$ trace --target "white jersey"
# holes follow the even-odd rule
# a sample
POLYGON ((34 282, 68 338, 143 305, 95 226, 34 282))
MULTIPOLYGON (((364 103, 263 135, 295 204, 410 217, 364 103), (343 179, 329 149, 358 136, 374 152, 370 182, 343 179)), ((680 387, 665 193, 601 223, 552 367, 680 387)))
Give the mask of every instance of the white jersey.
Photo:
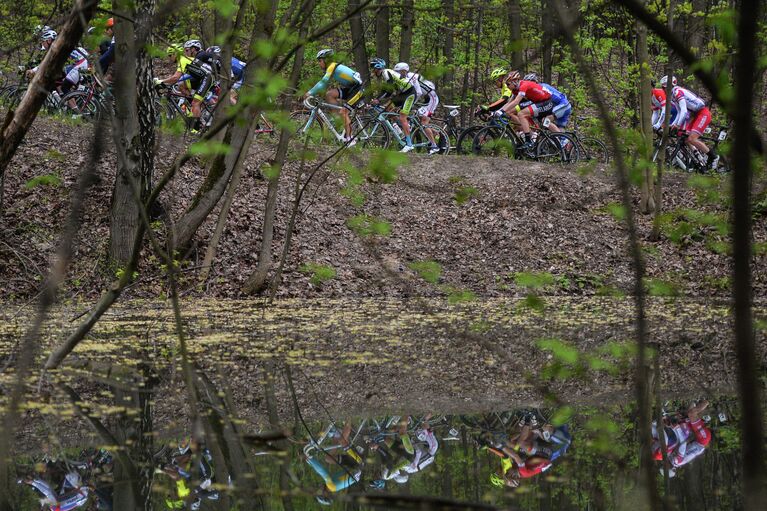
POLYGON ((672 94, 671 101, 677 112, 677 114, 671 125, 682 126, 687 118, 688 113, 696 113, 706 107, 705 101, 691 91, 675 85, 672 90, 672 94))

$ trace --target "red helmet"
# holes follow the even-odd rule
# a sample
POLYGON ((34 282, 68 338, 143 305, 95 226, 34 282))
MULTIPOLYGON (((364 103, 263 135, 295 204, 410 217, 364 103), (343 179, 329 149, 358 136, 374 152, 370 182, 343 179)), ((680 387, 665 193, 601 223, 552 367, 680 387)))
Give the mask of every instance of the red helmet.
POLYGON ((114 18, 109 18, 106 23, 106 27, 109 28, 113 27, 114 25, 114 18))

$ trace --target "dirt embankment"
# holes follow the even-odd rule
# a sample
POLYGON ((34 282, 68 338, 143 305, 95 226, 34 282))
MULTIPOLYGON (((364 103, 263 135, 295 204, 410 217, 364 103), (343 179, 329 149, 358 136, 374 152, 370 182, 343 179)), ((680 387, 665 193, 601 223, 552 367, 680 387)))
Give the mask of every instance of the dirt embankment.
MULTIPOLYGON (((504 296, 525 293, 514 277, 520 272, 547 272, 554 276, 545 293, 577 295, 631 291, 632 274, 624 227, 610 215, 608 205, 620 201, 611 178, 603 168, 584 176, 574 168, 553 167, 498 158, 413 156, 399 170, 399 177, 393 185, 362 185, 367 199, 362 207, 355 207, 340 191, 347 183, 342 171, 320 171, 306 193, 279 296, 396 296, 445 294, 460 288, 485 296, 504 296), (387 220, 392 228, 388 236, 362 239, 347 226, 348 218, 364 213, 387 220), (423 282, 411 269, 412 262, 435 260, 442 269, 438 286, 423 282), (299 269, 308 262, 333 267, 336 276, 320 285, 310 283, 311 274, 299 269), (454 200, 458 190, 471 197, 461 205, 454 200)), ((0 284, 4 299, 24 298, 34 294, 56 246, 74 182, 91 144, 91 129, 42 119, 37 121, 7 172, 0 230, 0 284), (30 187, 30 180, 54 173, 59 181, 30 187)), ((233 205, 211 277, 205 286, 198 286, 195 276, 215 224, 217 210, 199 231, 196 246, 185 272, 187 292, 222 297, 240 297, 240 287, 257 264, 266 187, 258 169, 273 154, 274 142, 259 141, 246 162, 246 172, 233 205)), ((644 245, 648 277, 672 283, 659 289, 693 296, 728 295, 729 258, 710 249, 714 227, 685 233, 682 245, 664 238, 644 245)), ((114 153, 108 152, 100 169, 101 181, 89 193, 75 258, 66 285, 67 294, 94 294, 111 278, 103 259, 108 245, 110 192, 114 181, 114 153)), ((205 174, 199 162, 186 166, 164 194, 163 203, 175 220, 182 213, 205 174)), ((280 190, 273 254, 278 261, 290 210, 296 163, 290 164, 284 173, 280 190)), ((141 270, 141 281, 130 289, 130 296, 157 296, 163 289, 160 264, 147 247, 141 270)), ((688 175, 674 174, 665 176, 665 209, 696 206, 695 192, 687 186, 688 175)), ((181 140, 164 137, 157 159, 159 177, 183 145, 181 140)), ((765 255, 755 257, 754 278, 757 296, 763 296, 767 287, 765 255)), ((755 224, 755 241, 767 241, 766 225, 759 219, 755 224)), ((640 236, 645 241, 650 231, 650 218, 640 216, 640 236)))

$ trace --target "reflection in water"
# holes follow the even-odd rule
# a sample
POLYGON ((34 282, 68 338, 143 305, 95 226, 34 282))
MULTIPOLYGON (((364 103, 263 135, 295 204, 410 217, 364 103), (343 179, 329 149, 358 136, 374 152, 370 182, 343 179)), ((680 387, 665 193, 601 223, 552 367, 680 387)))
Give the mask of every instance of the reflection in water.
MULTIPOLYGON (((337 509, 406 509, 405 502, 418 496, 432 496, 466 502, 482 502, 490 508, 560 509, 621 508, 633 497, 627 484, 637 467, 636 423, 626 415, 628 408, 614 407, 610 409, 583 408, 575 412, 534 408, 470 415, 422 415, 382 416, 304 424, 289 437, 265 433, 243 436, 260 439, 249 448, 254 460, 251 478, 259 483, 259 505, 246 509, 320 509, 327 505, 337 509)), ((683 402, 667 403, 661 411, 662 428, 653 423, 653 454, 660 467, 665 459, 672 485, 670 491, 680 509, 696 508, 705 495, 690 496, 691 492, 710 493, 700 486, 704 469, 710 473, 718 505, 709 507, 738 508, 735 484, 725 488, 727 457, 722 451, 737 449, 737 438, 716 438, 732 436, 731 416, 704 400, 690 405, 683 402)), ((256 484, 233 479, 226 444, 216 446, 218 454, 212 454, 213 447, 190 438, 156 447, 149 463, 153 509, 237 509, 243 485, 256 484)), ((112 509, 119 452, 87 449, 76 455, 38 458, 18 480, 30 498, 34 492, 46 510, 112 509)), ((462 504, 444 509, 479 509, 462 504)), ((32 504, 20 509, 36 509, 32 504)))
MULTIPOLYGON (((678 469, 702 455, 711 441, 711 431, 704 420, 703 412, 708 408, 708 401, 703 400, 682 411, 671 413, 663 412, 662 424, 663 438, 659 436, 657 422, 653 422, 652 427, 653 447, 653 456, 655 460, 663 462, 665 467, 661 467, 661 474, 668 473, 669 477, 674 477, 678 469), (665 456, 663 451, 665 446, 665 456)), ((704 417, 710 421, 710 416, 705 416, 704 417)))

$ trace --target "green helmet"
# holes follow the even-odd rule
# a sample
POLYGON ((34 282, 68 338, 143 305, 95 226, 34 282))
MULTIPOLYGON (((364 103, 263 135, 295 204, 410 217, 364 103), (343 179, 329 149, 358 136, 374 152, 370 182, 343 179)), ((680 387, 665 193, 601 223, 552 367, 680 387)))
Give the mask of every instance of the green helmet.
POLYGON ((492 473, 490 477, 490 480, 493 485, 498 487, 502 487, 506 484, 505 483, 504 479, 496 473, 492 473))
POLYGON ((490 77, 492 80, 496 80, 506 75, 508 71, 502 68, 496 68, 490 73, 490 77))

